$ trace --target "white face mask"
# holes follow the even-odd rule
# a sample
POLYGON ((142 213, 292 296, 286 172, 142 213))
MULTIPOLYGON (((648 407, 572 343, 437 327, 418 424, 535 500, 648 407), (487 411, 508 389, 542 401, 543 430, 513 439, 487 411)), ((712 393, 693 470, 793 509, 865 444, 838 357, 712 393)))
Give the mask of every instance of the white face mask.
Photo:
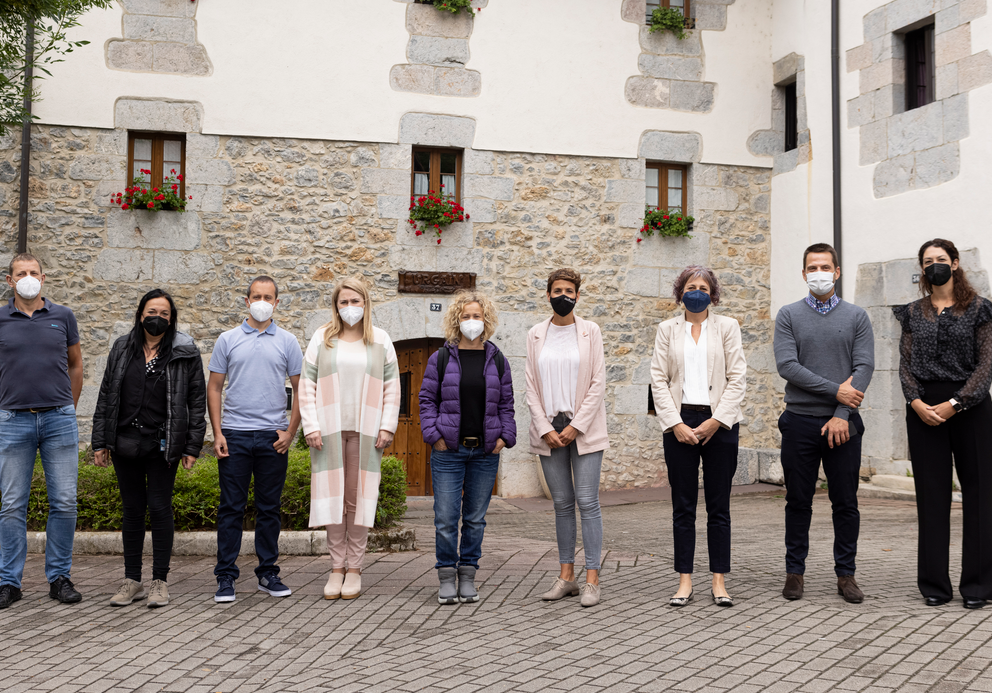
POLYGON ((270 319, 273 313, 274 307, 273 305, 265 301, 257 301, 251 303, 249 307, 249 311, 253 319, 259 322, 265 322, 270 319))
POLYGON ((471 341, 473 341, 477 338, 484 332, 485 326, 483 321, 475 320, 466 320, 460 322, 460 331, 465 337, 471 341))
POLYGON ((15 288, 16 292, 23 298, 29 300, 33 299, 39 295, 42 284, 38 279, 29 275, 22 278, 16 283, 15 288))
POLYGON ((347 323, 349 326, 353 326, 362 321, 364 314, 364 307, 354 306, 347 306, 347 307, 339 309, 339 314, 343 321, 347 323))
POLYGON ((831 291, 835 284, 833 272, 807 272, 807 285, 811 292, 815 295, 823 296, 831 291))

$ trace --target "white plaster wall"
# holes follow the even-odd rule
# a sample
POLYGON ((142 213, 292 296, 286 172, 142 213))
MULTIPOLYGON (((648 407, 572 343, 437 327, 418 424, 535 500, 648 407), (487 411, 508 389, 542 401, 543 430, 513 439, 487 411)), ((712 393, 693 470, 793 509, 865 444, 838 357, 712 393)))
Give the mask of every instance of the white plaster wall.
MULTIPOLYGON (((841 110, 843 226, 842 289, 846 298, 854 300, 857 265, 913 256, 922 242, 934 237, 947 237, 961 248, 978 247, 987 271, 992 265, 992 206, 986 202, 992 181, 992 129, 986 127, 992 117, 992 84, 969 92, 970 137, 961 141, 961 171, 957 178, 940 186, 880 199, 874 198, 872 181, 875 165, 859 166, 859 129, 847 127, 847 101, 859 95, 859 72, 847 72, 845 51, 863 44, 863 17, 888 0, 843 0, 841 8, 841 110)), ((784 304, 797 300, 806 292, 799 270, 803 248, 815 242, 833 242, 830 74, 830 1, 774 0, 772 61, 794 52, 805 56, 807 106, 813 154, 810 165, 772 178, 772 315, 784 304)), ((988 15, 971 22, 972 54, 992 48, 992 18, 988 15)))
POLYGON ((476 98, 454 98, 395 92, 388 85, 390 67, 406 62, 405 4, 389 0, 297 0, 284 6, 261 0, 203 0, 196 10, 198 41, 205 47, 215 71, 208 77, 132 73, 106 69, 104 43, 121 35, 121 10, 91 11, 73 34, 92 43, 76 52, 42 84, 43 100, 35 109, 44 124, 113 127, 113 102, 120 96, 191 100, 203 103, 205 133, 396 142, 400 117, 410 110, 472 117, 478 120, 475 148, 484 149, 636 158, 639 137, 645 129, 701 132, 705 162, 761 166, 769 163, 750 154, 744 144, 752 131, 766 126, 770 80, 768 45, 771 28, 770 0, 739 0, 729 7, 727 31, 704 31, 705 80, 718 82, 714 112, 703 114, 639 108, 624 100, 624 83, 629 76, 638 74, 638 26, 620 19, 621 0, 500 0, 492 3, 476 18, 468 67, 482 73, 482 94, 476 98))
MULTIPOLYGON (((992 270, 992 206, 989 192, 992 187, 992 130, 988 126, 992 119, 992 84, 968 92, 970 136, 960 142, 961 169, 957 178, 939 186, 876 200, 871 189, 874 166, 858 166, 858 129, 843 128, 844 223, 845 231, 844 263, 849 268, 844 286, 845 294, 853 298, 855 285, 855 265, 914 256, 922 243, 934 237, 949 238, 961 249, 973 247, 979 248, 984 269, 992 270)), ((842 53, 863 43, 862 17, 873 9, 887 3, 874 0, 860 0, 857 12, 849 11, 843 19, 842 53)), ((987 15, 971 22, 972 53, 992 49, 992 17, 987 15)), ((846 121, 846 101, 858 95, 858 73, 844 71, 842 89, 845 105, 841 115, 846 121)))

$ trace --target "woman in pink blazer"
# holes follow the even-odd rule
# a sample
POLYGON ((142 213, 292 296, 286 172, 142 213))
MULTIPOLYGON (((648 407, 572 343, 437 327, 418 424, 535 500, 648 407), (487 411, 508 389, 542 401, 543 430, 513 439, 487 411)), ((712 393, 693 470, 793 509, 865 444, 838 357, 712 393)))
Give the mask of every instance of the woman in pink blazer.
POLYGON ((707 521, 709 565, 712 576, 712 597, 715 604, 725 607, 734 605, 724 584, 724 574, 730 571, 730 491, 737 464, 739 432, 745 388, 746 366, 739 323, 734 319, 712 313, 710 306, 719 304, 720 287, 713 270, 691 265, 683 271, 673 285, 673 297, 685 307, 685 313, 659 324, 651 367, 652 392, 656 411, 664 432, 663 444, 673 504, 675 568, 680 575, 679 590, 669 601, 672 606, 681 607, 691 601, 699 466, 702 461, 707 521))
POLYGON ((573 309, 578 299, 581 280, 579 273, 571 269, 558 269, 550 274, 547 284, 547 298, 554 312, 552 317, 534 326, 528 333, 526 372, 527 400, 531 415, 530 451, 540 456, 542 467, 554 504, 561 571, 552 588, 542 599, 550 601, 580 593, 574 570, 576 537, 575 504, 579 506, 585 557, 586 581, 581 590, 580 604, 585 608, 599 603, 599 573, 603 534, 599 490, 603 453, 609 446, 605 406, 605 360, 600 327, 575 315, 573 309))

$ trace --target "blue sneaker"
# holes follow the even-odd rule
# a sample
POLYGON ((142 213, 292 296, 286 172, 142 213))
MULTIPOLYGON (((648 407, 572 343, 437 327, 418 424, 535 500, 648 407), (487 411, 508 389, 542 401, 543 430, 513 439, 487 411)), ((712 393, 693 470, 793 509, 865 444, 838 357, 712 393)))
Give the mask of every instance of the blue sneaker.
POLYGON ((218 603, 231 602, 235 601, 236 597, 235 591, 234 580, 229 577, 221 577, 218 581, 218 588, 215 594, 214 601, 218 603))
POLYGON ((285 597, 292 594, 292 590, 283 584, 278 576, 274 574, 270 574, 259 577, 258 590, 268 593, 270 596, 280 597, 285 597))

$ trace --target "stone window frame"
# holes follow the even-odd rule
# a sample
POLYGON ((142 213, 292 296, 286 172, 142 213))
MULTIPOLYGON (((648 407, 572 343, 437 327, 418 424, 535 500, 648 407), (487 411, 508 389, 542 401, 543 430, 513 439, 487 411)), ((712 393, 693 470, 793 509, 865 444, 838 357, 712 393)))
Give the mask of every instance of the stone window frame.
POLYGON ((771 128, 756 131, 748 138, 747 145, 749 151, 756 156, 771 156, 773 160, 772 176, 794 171, 800 165, 812 161, 811 133, 809 128, 806 95, 805 59, 803 55, 791 53, 773 63, 773 86, 771 98, 771 128), (796 96, 796 148, 786 150, 786 87, 795 84, 796 96))
POLYGON ((649 33, 645 0, 621 0, 621 17, 623 21, 638 25, 638 39, 641 50, 637 66, 640 74, 628 77, 624 85, 624 95, 627 102, 636 107, 703 113, 713 112, 717 83, 704 81, 704 53, 702 43, 702 31, 726 31, 728 7, 736 0, 693 0, 688 8, 690 34, 681 41, 668 31, 649 33))
POLYGON ((148 184, 151 187, 162 187, 164 175, 163 168, 163 148, 165 140, 179 141, 181 145, 180 166, 179 195, 180 199, 185 199, 185 183, 187 166, 186 151, 186 133, 156 131, 128 130, 127 159, 127 178, 125 182, 125 187, 130 187, 135 176, 134 171, 134 143, 136 139, 152 139, 151 167, 151 179, 148 184))
MULTIPOLYGON (((406 5, 405 24, 409 37, 406 51, 407 63, 393 65, 388 76, 390 87, 395 91, 461 98, 477 97, 481 94, 482 80, 480 71, 465 68, 471 57, 469 42, 474 28, 474 13, 460 12, 454 14, 434 8, 431 3, 412 0, 393 0, 406 5)), ((473 0, 472 7, 478 11, 487 6, 488 0, 473 0)))
POLYGON ((439 156, 444 153, 450 153, 455 154, 455 176, 456 186, 453 201, 457 204, 461 204, 463 184, 463 164, 464 150, 456 148, 444 147, 435 147, 415 145, 411 147, 411 166, 410 185, 411 197, 416 196, 415 189, 416 174, 414 157, 419 152, 430 152, 432 160, 428 176, 429 181, 428 188, 436 193, 441 193, 439 156), (434 155, 438 155, 438 169, 435 175, 434 166, 434 155))
POLYGON ((940 5, 902 0, 893 0, 863 15, 863 43, 846 51, 847 73, 858 71, 859 95, 847 102, 847 127, 859 130, 859 165, 875 167, 872 176, 873 196, 878 199, 938 186, 957 178, 960 172, 960 141, 970 135, 968 92, 992 83, 992 53, 988 50, 972 53, 971 22, 987 14, 987 0, 943 0, 940 5), (906 111, 905 86, 905 46, 899 35, 933 21, 935 28, 935 101, 906 111))

